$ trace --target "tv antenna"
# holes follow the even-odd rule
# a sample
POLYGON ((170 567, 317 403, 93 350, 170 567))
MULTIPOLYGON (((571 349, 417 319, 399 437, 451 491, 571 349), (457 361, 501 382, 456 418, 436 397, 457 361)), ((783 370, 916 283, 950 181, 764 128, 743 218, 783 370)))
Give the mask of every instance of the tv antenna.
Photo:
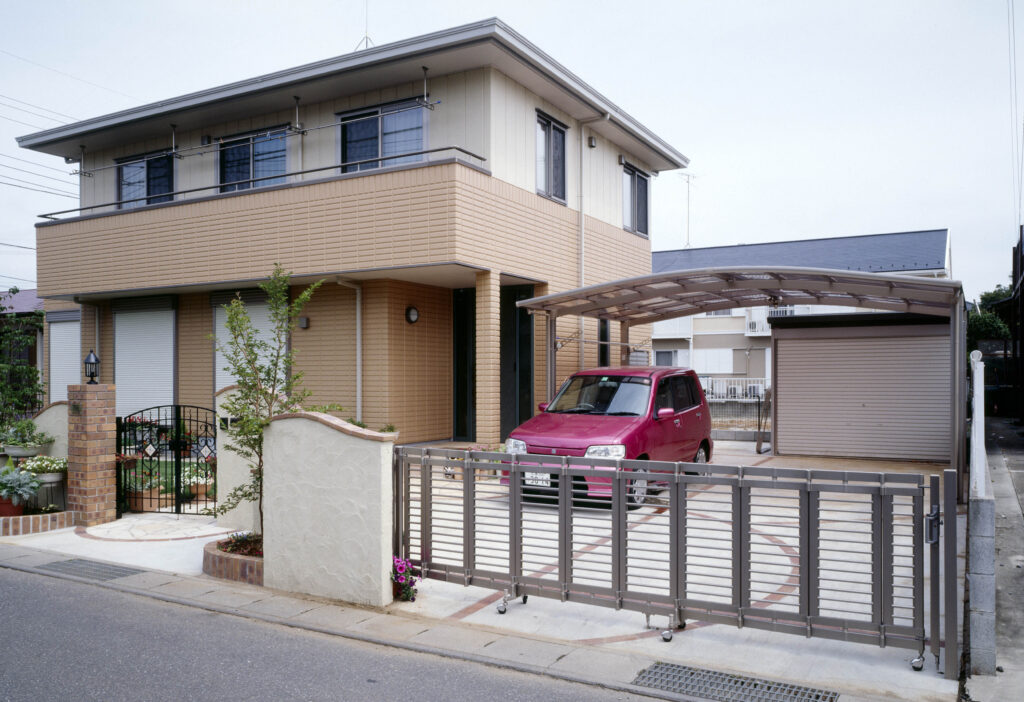
POLYGON ((354 51, 358 51, 364 49, 368 49, 376 45, 375 44, 370 37, 368 33, 368 0, 365 0, 364 5, 364 36, 355 47, 354 51))

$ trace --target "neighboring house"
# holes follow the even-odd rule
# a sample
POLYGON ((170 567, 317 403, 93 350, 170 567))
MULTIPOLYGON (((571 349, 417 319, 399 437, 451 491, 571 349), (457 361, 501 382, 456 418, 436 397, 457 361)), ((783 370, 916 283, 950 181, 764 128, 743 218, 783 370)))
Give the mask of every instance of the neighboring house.
MULTIPOLYGON (((654 323, 653 342, 656 364, 690 366, 704 378, 705 387, 713 394, 730 397, 755 396, 772 384, 771 329, 768 317, 776 317, 863 312, 863 309, 812 305, 741 308, 654 323)), ((945 278, 950 276, 948 230, 934 230, 676 250, 652 253, 653 272, 753 265, 801 266, 945 278)))
MULTIPOLYGON (((215 391, 233 383, 210 337, 225 338, 223 304, 240 290, 259 329, 267 328, 266 307, 256 286, 278 262, 292 272, 295 289, 324 278, 291 342, 314 402, 339 402, 373 429, 394 423, 406 442, 455 438, 493 445, 532 413, 545 385, 545 330, 514 303, 519 299, 650 271, 649 177, 687 165, 687 158, 499 20, 491 19, 20 137, 20 146, 80 163, 81 209, 55 214, 37 226, 39 293, 51 311, 67 318, 49 323, 49 397, 62 398, 67 380, 59 370, 74 359, 77 382, 83 355, 93 348, 101 360, 100 381, 116 384, 118 414, 170 403, 212 406, 215 391)), ((567 341, 558 359, 557 378, 602 361, 618 339, 618 328, 566 318, 556 332, 567 341)))

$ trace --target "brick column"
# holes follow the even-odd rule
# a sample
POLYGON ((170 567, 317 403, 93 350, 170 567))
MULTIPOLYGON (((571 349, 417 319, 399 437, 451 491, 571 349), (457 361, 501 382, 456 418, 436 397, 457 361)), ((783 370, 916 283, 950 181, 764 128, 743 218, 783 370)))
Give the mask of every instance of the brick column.
POLYGON ((496 271, 484 271, 476 273, 476 370, 475 406, 476 422, 476 442, 492 448, 500 442, 500 406, 501 402, 500 381, 500 274, 496 271))
POLYGON ((115 443, 115 386, 110 384, 72 385, 68 387, 68 509, 76 513, 76 525, 91 526, 116 520, 115 443))

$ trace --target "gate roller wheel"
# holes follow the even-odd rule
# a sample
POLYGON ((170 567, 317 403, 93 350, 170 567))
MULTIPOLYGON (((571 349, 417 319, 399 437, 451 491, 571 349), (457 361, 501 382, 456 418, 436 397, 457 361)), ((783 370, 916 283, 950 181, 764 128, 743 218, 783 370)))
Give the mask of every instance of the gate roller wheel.
POLYGON ((507 612, 507 608, 506 604, 503 602, 497 605, 497 612, 499 615, 503 615, 507 612))
POLYGON ((524 594, 523 596, 522 594, 522 604, 526 604, 528 600, 528 595, 524 594))
POLYGON ((667 642, 671 642, 673 638, 673 632, 670 630, 664 630, 661 634, 663 641, 667 642))
POLYGON ((684 630, 686 627, 686 621, 682 620, 677 626, 676 628, 680 630, 684 630))
POLYGON ((924 666, 924 656, 919 656, 911 660, 911 666, 914 671, 921 671, 924 666))

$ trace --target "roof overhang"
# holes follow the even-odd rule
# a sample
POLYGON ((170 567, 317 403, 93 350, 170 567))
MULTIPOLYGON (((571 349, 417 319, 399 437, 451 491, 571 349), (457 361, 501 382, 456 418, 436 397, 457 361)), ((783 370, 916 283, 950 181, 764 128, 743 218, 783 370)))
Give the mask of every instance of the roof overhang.
POLYGON ((500 20, 493 18, 324 60, 19 137, 20 147, 77 160, 83 145, 90 151, 156 138, 169 138, 171 122, 180 131, 206 128, 214 124, 292 109, 297 94, 306 105, 392 85, 422 81, 422 67, 427 65, 431 78, 481 67, 494 67, 578 120, 595 120, 588 127, 643 160, 655 171, 686 167, 688 159, 582 80, 500 20))
POLYGON ((572 315, 601 318, 633 325, 646 324, 678 317, 731 308, 805 304, 843 306, 950 317, 954 304, 962 304, 962 287, 960 281, 897 275, 796 267, 735 267, 672 271, 625 279, 520 301, 517 306, 554 316, 572 315))

